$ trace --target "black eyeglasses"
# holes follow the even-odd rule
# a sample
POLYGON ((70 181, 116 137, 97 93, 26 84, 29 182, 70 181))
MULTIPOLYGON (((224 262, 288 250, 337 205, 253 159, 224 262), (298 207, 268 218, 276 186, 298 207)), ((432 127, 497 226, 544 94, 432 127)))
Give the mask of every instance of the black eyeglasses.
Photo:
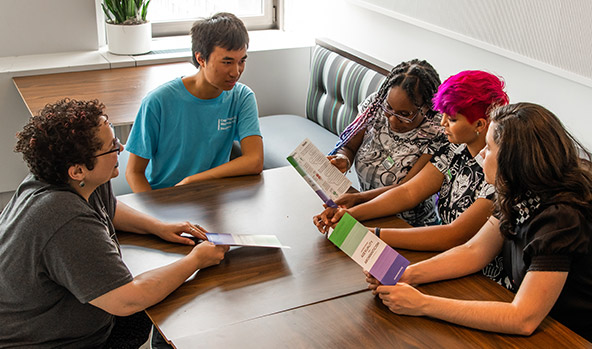
POLYGON ((409 115, 402 115, 392 110, 390 106, 385 99, 384 104, 383 102, 380 106, 383 111, 387 116, 387 117, 394 116, 398 118, 401 122, 406 123, 412 123, 421 112, 422 114, 421 107, 418 107, 416 111, 413 113, 409 115))
POLYGON ((93 156, 94 157, 98 157, 112 153, 117 152, 119 156, 121 149, 121 144, 119 139, 115 137, 114 142, 114 148, 106 152, 101 153, 93 156))

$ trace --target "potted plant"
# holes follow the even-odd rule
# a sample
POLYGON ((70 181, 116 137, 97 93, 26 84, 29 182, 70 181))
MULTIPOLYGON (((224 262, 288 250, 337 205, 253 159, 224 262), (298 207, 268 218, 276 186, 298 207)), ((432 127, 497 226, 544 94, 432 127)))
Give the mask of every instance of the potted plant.
POLYGON ((152 36, 150 23, 146 19, 147 10, 150 0, 103 0, 102 6, 106 19, 106 29, 108 48, 111 53, 123 55, 132 55, 143 54, 149 52, 152 36))

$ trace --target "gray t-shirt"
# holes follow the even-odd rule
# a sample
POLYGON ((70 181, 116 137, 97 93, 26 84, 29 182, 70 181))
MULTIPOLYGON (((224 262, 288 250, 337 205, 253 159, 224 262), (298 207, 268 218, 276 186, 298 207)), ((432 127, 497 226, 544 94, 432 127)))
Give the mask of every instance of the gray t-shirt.
POLYGON ((115 211, 116 202, 108 182, 95 191, 87 202, 68 186, 57 187, 42 182, 29 175, 21 184, 13 197, 0 216, 0 303, 0 347, 16 347, 20 346, 76 348, 101 346, 109 336, 114 320, 112 315, 87 303, 98 297, 133 280, 132 276, 122 260, 112 221, 115 211))

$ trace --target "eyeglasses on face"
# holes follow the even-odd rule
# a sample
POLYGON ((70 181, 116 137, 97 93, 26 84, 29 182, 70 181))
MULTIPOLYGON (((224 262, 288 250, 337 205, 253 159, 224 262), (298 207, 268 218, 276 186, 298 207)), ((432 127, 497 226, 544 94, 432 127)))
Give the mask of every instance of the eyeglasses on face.
POLYGON ((119 155, 121 150, 121 146, 122 146, 119 139, 115 137, 114 142, 114 148, 110 150, 93 156, 94 157, 98 157, 112 153, 117 152, 118 156, 119 155))
MULTIPOLYGON (((416 111, 410 114, 406 115, 399 113, 398 113, 393 110, 385 99, 385 100, 380 106, 383 111, 387 117, 394 116, 402 122, 405 123, 412 123, 421 112, 421 107, 417 107, 416 111)), ((409 113, 407 112, 402 112, 405 113, 409 113)))

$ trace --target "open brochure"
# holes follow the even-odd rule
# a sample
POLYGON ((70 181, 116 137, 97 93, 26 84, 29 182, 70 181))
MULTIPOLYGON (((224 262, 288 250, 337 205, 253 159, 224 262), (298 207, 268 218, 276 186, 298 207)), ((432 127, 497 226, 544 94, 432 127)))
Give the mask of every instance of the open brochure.
POLYGON ((280 248, 290 248, 290 247, 282 245, 276 235, 258 235, 238 234, 216 233, 206 233, 208 240, 216 245, 245 246, 280 248))
POLYGON ((349 214, 345 213, 336 226, 329 234, 329 240, 337 246, 384 285, 392 285, 396 284, 410 263, 407 259, 402 256, 349 214))
POLYGON ((328 207, 338 207, 334 202, 337 198, 348 190, 352 183, 349 179, 334 166, 330 162, 324 154, 307 138, 286 158, 328 207))

